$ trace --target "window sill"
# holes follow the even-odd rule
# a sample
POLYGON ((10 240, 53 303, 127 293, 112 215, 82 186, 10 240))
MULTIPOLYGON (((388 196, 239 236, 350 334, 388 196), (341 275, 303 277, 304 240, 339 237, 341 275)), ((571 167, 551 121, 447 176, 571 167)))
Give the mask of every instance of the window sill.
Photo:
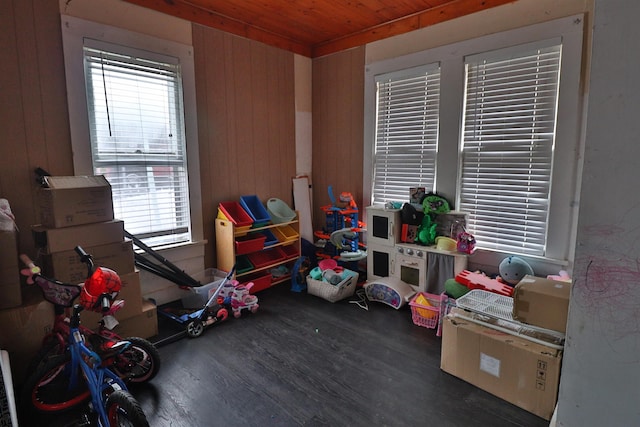
MULTIPOLYGON (((468 262, 470 266, 469 269, 477 269, 485 272, 489 274, 497 274, 499 264, 505 258, 515 254, 510 254, 481 249, 477 249, 469 258, 468 262)), ((565 270, 569 265, 569 261, 536 256, 514 255, 523 259, 532 267, 535 276, 542 277, 552 274, 556 274, 561 270, 565 270)))
MULTIPOLYGON (((207 240, 202 240, 198 241, 195 241, 183 243, 178 243, 170 244, 155 248, 153 250, 172 262, 178 261, 180 260, 204 256, 204 248, 207 243, 207 240)), ((146 254, 146 252, 134 245, 134 249, 137 254, 146 254)))

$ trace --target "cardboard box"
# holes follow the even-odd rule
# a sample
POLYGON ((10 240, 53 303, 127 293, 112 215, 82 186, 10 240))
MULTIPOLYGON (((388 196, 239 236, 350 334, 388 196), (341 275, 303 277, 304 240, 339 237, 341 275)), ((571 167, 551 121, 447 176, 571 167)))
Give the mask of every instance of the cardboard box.
POLYGON ((84 248, 111 243, 122 242, 124 239, 124 222, 120 220, 113 220, 104 222, 61 228, 48 228, 41 225, 32 226, 32 233, 37 247, 44 249, 47 254, 65 251, 73 250, 76 246, 80 246, 84 248))
POLYGON ((39 190, 40 221, 43 226, 50 228, 58 228, 98 222, 109 221, 114 218, 111 186, 104 176, 61 176, 55 177, 50 176, 44 177, 45 183, 48 187, 39 190))
POLYGON ((22 304, 19 257, 17 239, 17 234, 15 230, 12 231, 0 231, 0 309, 16 307, 22 304))
MULTIPOLYGON (((448 316, 443 319, 441 369, 517 406, 543 418, 549 420, 552 416, 557 399, 562 355, 561 351, 461 319, 448 316)), ((452 309, 454 313, 459 309, 452 309)))
POLYGON ((158 333, 157 308, 153 303, 147 300, 143 300, 142 305, 142 313, 136 316, 121 320, 119 325, 114 330, 117 334, 124 338, 129 337, 139 337, 148 339, 159 334, 158 333))
POLYGON ((0 347, 9 352, 14 383, 18 388, 26 376, 27 365, 41 347, 42 341, 46 333, 50 332, 53 327, 54 315, 53 305, 43 299, 41 291, 37 286, 31 286, 23 289, 22 298, 23 302, 22 306, 10 309, 0 310, 0 325, 2 325, 2 333, 0 333, 0 347))
MULTIPOLYGON (((122 283, 122 287, 116 299, 117 300, 124 300, 125 304, 124 307, 117 311, 114 316, 119 321, 142 314, 142 296, 139 270, 125 275, 119 275, 122 283)), ((81 314, 81 320, 83 325, 92 329, 96 329, 103 316, 99 313, 84 310, 81 314)))
MULTIPOLYGON (((132 241, 127 239, 121 242, 97 246, 83 247, 86 252, 92 255, 93 259, 95 265, 107 267, 115 271, 121 276, 135 271, 135 266, 133 246, 132 241)), ((83 283, 87 277, 87 268, 86 264, 82 263, 77 253, 72 250, 45 255, 43 269, 45 275, 67 283, 83 283)))
POLYGON ((513 318, 519 321, 535 326, 565 333, 567 322, 571 283, 553 280, 527 275, 514 287, 513 297, 514 301, 513 310, 513 318))

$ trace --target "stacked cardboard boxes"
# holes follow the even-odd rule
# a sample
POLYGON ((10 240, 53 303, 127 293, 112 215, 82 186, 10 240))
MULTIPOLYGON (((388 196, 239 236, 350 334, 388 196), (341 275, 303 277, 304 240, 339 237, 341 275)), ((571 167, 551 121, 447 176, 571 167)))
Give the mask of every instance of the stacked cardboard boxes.
POLYGON ((549 420, 553 413, 557 401, 562 355, 561 350, 493 329, 459 317, 454 316, 459 309, 453 309, 452 314, 443 319, 441 369, 509 402, 543 418, 549 420))
MULTIPOLYGON (((558 394, 562 357, 561 347, 554 345, 544 345, 543 341, 532 341, 523 336, 515 336, 470 320, 461 309, 455 309, 443 321, 441 369, 539 416, 548 420, 552 417, 558 394)), ((513 294, 513 318, 522 323, 553 332, 553 336, 565 334, 566 329, 571 283, 526 275, 515 287, 513 294)))
MULTIPOLYGON (((35 243, 44 252, 43 270, 46 275, 68 283, 83 283, 88 273, 86 264, 82 263, 74 248, 79 245, 92 257, 95 265, 112 269, 118 273, 123 285, 117 298, 125 301, 125 306, 114 315, 120 322, 135 325, 127 331, 127 336, 136 336, 147 338, 157 334, 157 318, 150 314, 149 304, 143 304, 139 271, 135 267, 135 258, 132 241, 125 238, 124 223, 114 218, 111 188, 104 176, 72 176, 68 177, 44 177, 47 188, 41 188, 39 199, 41 224, 32 227, 35 243)), ((80 316, 84 325, 90 327, 96 326, 101 318, 99 313, 86 311, 80 316)), ((114 331, 122 335, 119 326, 114 331)))
POLYGON ((19 263, 17 237, 17 231, 14 229, 10 231, 6 230, 0 230, 0 309, 12 308, 20 306, 22 302, 20 283, 19 263))
POLYGON ((14 384, 21 384, 25 379, 27 365, 41 347, 43 338, 53 327, 54 315, 53 305, 43 299, 42 294, 36 287, 29 286, 22 289, 22 306, 0 310, 0 324, 2 324, 2 333, 0 333, 0 347, 9 353, 14 384))
POLYGON ((570 282, 525 275, 515 287, 513 295, 514 300, 513 317, 520 322, 555 331, 565 333, 567 324, 571 286, 570 282))

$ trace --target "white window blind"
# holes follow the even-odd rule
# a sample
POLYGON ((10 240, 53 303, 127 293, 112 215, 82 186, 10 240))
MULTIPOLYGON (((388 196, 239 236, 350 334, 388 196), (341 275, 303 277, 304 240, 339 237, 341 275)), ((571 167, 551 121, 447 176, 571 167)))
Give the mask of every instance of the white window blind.
POLYGON ((561 51, 559 39, 465 58, 466 72, 465 102, 463 128, 461 182, 459 209, 469 213, 468 228, 476 237, 478 247, 512 253, 545 256, 556 120, 561 51))
POLYGON ((116 218, 124 220, 126 230, 144 240, 150 246, 190 241, 190 223, 185 138, 180 65, 178 59, 125 48, 85 39, 84 60, 93 167, 96 174, 104 174, 111 184, 116 218))
POLYGON ((427 192, 434 190, 436 160, 438 137, 440 86, 440 69, 438 63, 376 77, 377 95, 376 128, 375 141, 373 186, 372 191, 373 203, 378 204, 390 201, 409 201, 409 187, 425 187, 427 192))

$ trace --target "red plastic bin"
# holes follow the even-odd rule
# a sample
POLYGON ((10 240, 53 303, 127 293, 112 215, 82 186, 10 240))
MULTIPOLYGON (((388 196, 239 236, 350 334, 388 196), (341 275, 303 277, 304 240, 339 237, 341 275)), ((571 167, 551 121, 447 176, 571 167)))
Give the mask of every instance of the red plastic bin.
POLYGON ((228 201, 224 202, 220 202, 218 209, 218 218, 230 221, 236 226, 236 233, 246 231, 252 227, 253 220, 250 216, 242 207, 238 202, 232 201, 228 201))
POLYGON ((247 256, 256 269, 258 269, 282 261, 286 259, 286 255, 280 247, 277 247, 269 249, 263 251, 251 253, 247 255, 247 256))
POLYGON ((253 294, 262 290, 269 288, 271 285, 271 274, 267 271, 257 273, 242 277, 240 283, 242 285, 246 285, 253 281, 254 285, 250 288, 250 293, 253 294))
POLYGON ((242 255, 262 250, 264 246, 266 239, 266 235, 259 233, 253 233, 245 236, 237 237, 235 241, 236 255, 242 255))
POLYGON ((281 248, 283 252, 284 252, 287 259, 297 257, 299 256, 299 253, 297 245, 293 244, 289 245, 283 246, 281 248))

